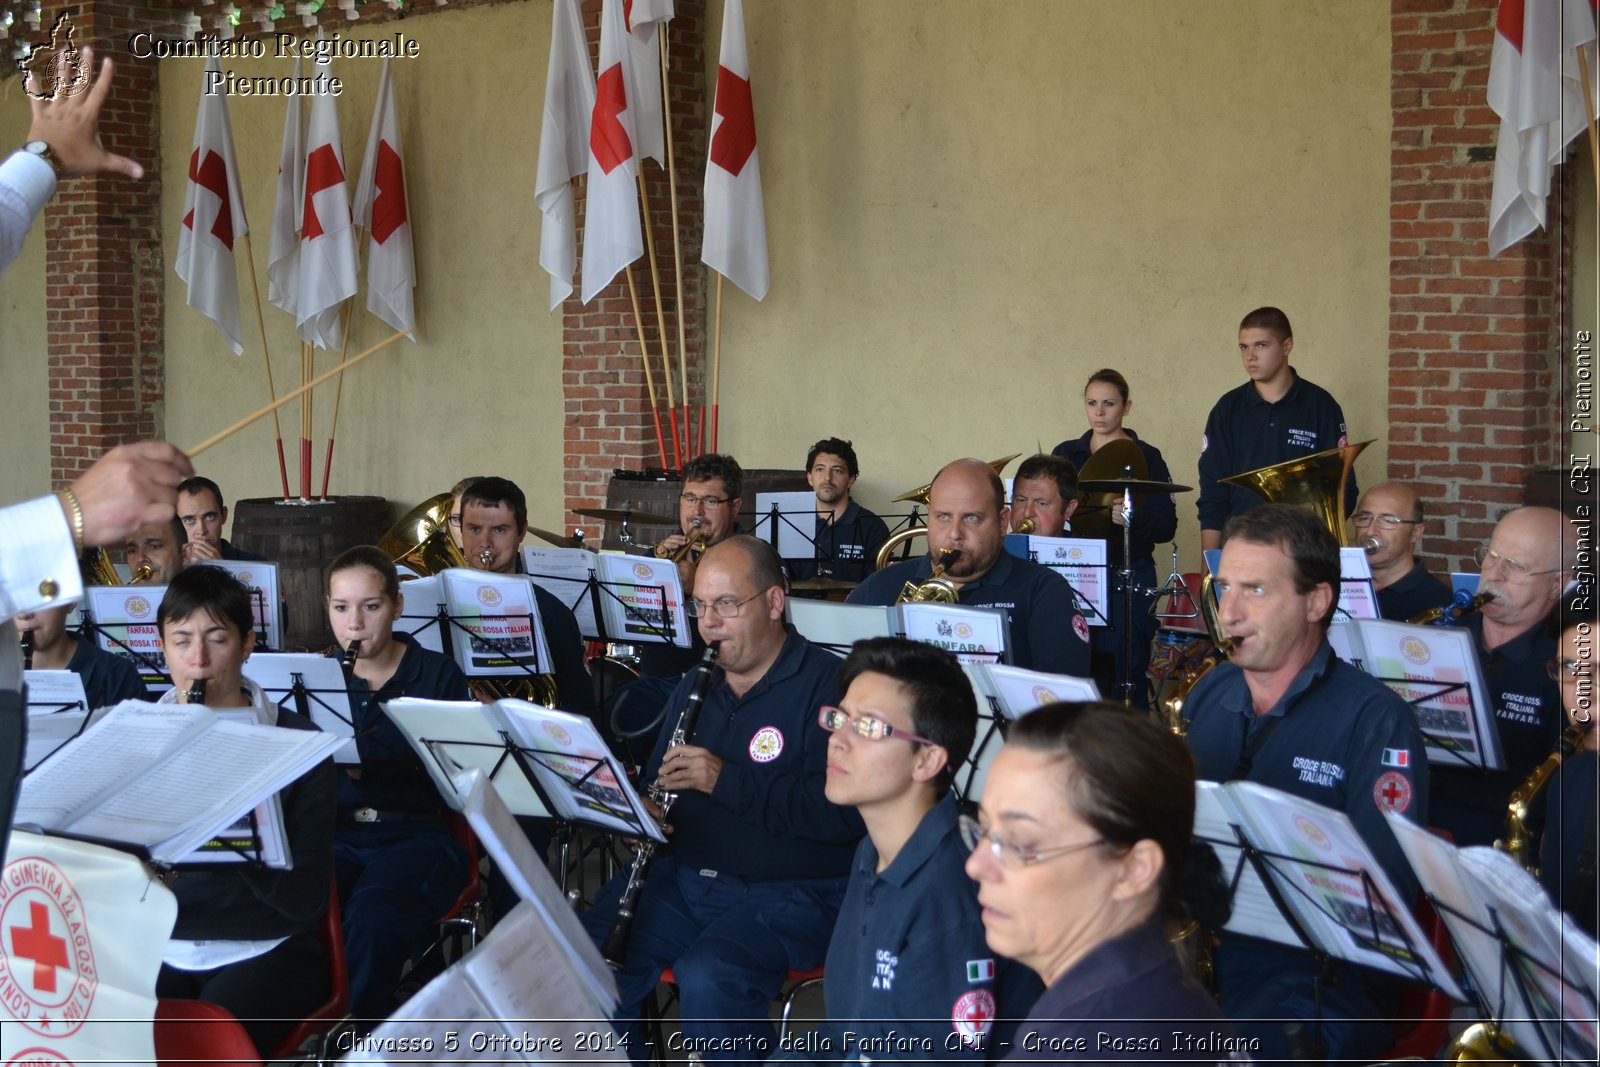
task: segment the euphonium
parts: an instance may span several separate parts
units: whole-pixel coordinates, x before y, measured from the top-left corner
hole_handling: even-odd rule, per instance
[[[920,583],[906,582],[895,603],[941,603],[956,604],[959,599],[959,590],[944,574],[959,555],[959,549],[945,548],[938,551],[930,577]]]
[[[1539,872],[1535,856],[1531,855],[1532,836],[1528,830],[1528,818],[1536,800],[1564,761],[1582,746],[1593,722],[1569,725],[1555,748],[1546,758],[1510,795],[1505,819],[1506,837],[1495,842],[1496,847],[1506,852],[1521,866],[1537,878]]]
[[[601,948],[601,953],[606,962],[617,969],[623,967],[639,896],[657,847],[653,839],[645,837],[637,844],[627,880],[620,896],[614,922]],[[718,653],[718,643],[711,643],[699,663],[682,711],[664,752],[688,743],[693,737],[700,712],[711,683],[714,664]],[[648,788],[647,797],[658,806],[660,823],[663,827],[677,796],[661,787],[659,776]]]
[[[443,493],[427,499],[417,505],[378,541],[376,546],[398,564],[403,564],[422,576],[432,576],[447,568],[466,568],[470,566],[450,535],[447,524],[449,509],[453,501],[451,494]],[[553,674],[546,673],[521,677],[475,678],[471,683],[474,695],[485,699],[516,698],[553,708],[560,707],[559,691]]]
[[[123,584],[122,580],[110,558],[109,553],[103,548],[90,549],[84,560],[87,584],[103,586],[119,586]],[[132,581],[147,581],[153,574],[153,568],[148,564],[141,564],[132,570]]]
[[[892,552],[906,542],[920,536],[926,536],[928,532],[927,527],[913,527],[898,532],[889,537],[879,549],[875,557],[874,568],[881,569],[886,565]]]

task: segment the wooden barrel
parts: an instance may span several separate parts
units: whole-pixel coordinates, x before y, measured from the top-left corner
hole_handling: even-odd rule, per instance
[[[652,546],[672,533],[679,532],[678,503],[682,483],[678,480],[649,480],[614,476],[609,483],[605,507],[612,509],[627,509],[673,517],[670,523],[630,521],[630,531],[635,546]],[[743,471],[743,488],[739,519],[740,529],[751,533],[755,522],[755,503],[758,492],[809,491],[804,470],[766,469],[747,470]],[[619,539],[620,523],[608,520],[604,525],[604,548],[625,548]],[[592,537],[596,523],[576,516],[575,524]]]
[[[275,498],[240,499],[233,505],[233,543],[278,564],[280,583],[286,603],[284,651],[306,650],[319,651],[334,643],[323,602],[327,567],[342,551],[355,545],[376,543],[389,526],[389,508],[385,498],[374,496],[345,496],[309,504]]]

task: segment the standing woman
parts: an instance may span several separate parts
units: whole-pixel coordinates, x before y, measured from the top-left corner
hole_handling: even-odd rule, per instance
[[[961,816],[960,831],[972,851],[964,869],[979,884],[978,899],[989,948],[1034,970],[1048,987],[1013,1038],[1009,1060],[1090,1063],[1119,1060],[1223,1062],[1245,1045],[1224,1022],[1214,1000],[1182,965],[1170,938],[1194,917],[1213,930],[1227,920],[1226,891],[1215,852],[1192,841],[1195,789],[1194,764],[1183,742],[1136,710],[1104,703],[1057,703],[1037,709],[1016,721],[987,778],[977,818]]]
[[[434,921],[450,907],[467,881],[467,854],[446,821],[447,805],[408,741],[381,706],[396,697],[459,701],[472,700],[465,677],[451,659],[425,649],[392,627],[404,608],[396,568],[381,549],[359,545],[344,552],[331,564],[326,607],[340,654],[360,642],[346,677],[360,765],[343,767],[339,782],[334,855],[351,989],[351,1013],[360,1019],[382,1019],[393,1009],[392,994],[405,962],[427,946]]]
[[[1122,425],[1132,407],[1128,381],[1118,371],[1107,368],[1093,373],[1084,387],[1084,404],[1090,428],[1078,439],[1061,442],[1052,454],[1066,458],[1081,471],[1092,455],[1114,440],[1132,440],[1144,455],[1149,481],[1172,482],[1171,474],[1159,450]],[[1146,494],[1135,497],[1130,540],[1134,581],[1141,588],[1155,588],[1156,576],[1153,552],[1155,544],[1169,542],[1175,536],[1177,520],[1174,497],[1167,494]],[[1095,628],[1093,646],[1097,659],[1096,679],[1105,693],[1118,693],[1123,670],[1122,599],[1119,591],[1113,590],[1111,601],[1111,626]],[[1135,705],[1148,706],[1147,670],[1157,621],[1152,611],[1153,595],[1135,596],[1132,672]],[[1108,567],[1113,572],[1123,565],[1122,527],[1128,524],[1120,501],[1111,508],[1111,520],[1117,528],[1107,542]]]

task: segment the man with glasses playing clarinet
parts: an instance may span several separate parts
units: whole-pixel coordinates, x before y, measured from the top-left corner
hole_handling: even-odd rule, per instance
[[[1424,530],[1423,503],[1414,488],[1399,482],[1383,482],[1362,493],[1351,520],[1351,546],[1364,549],[1371,569],[1379,614],[1384,619],[1404,622],[1432,608],[1447,606],[1452,600],[1450,586],[1431,575],[1416,555]]]
[[[1557,682],[1548,676],[1547,664],[1556,654],[1556,639],[1549,620],[1565,589],[1577,551],[1575,529],[1557,510],[1541,507],[1524,507],[1510,511],[1499,520],[1488,544],[1476,552],[1480,570],[1478,593],[1492,596],[1476,613],[1465,616],[1461,624],[1473,633],[1499,736],[1505,767],[1497,772],[1439,763],[1432,774],[1432,824],[1450,831],[1458,846],[1490,844],[1504,833],[1508,797],[1556,747],[1565,724]]]
[[[776,1046],[768,1011],[789,972],[822,965],[863,823],[854,809],[831,804],[824,793],[829,737],[819,722],[819,709],[837,702],[837,658],[811,645],[783,621],[785,596],[781,565],[771,546],[751,536],[735,536],[709,549],[696,568],[693,596],[687,604],[703,639],[719,651],[702,688],[700,671],[692,672],[672,693],[657,745],[641,779],[676,795],[666,826],[668,845],[648,866],[631,925],[618,949],[619,1023],[634,1063],[647,1057],[637,1023],[643,1003],[669,966],[679,990],[684,1052],[697,1051],[708,1061],[761,1062]],[[600,889],[595,907],[581,918],[597,945],[616,944],[618,904],[630,871]],[[678,745],[667,747],[693,691],[705,694],[694,733]]]

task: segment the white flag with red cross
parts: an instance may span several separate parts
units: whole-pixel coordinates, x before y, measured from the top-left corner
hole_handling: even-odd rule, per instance
[[[577,0],[554,0],[553,24],[536,177],[535,199],[542,216],[540,230],[540,265],[550,276],[550,311],[571,295],[577,262],[575,198],[572,179],[586,172],[589,159],[588,134],[595,103],[595,86]]]
[[[635,98],[622,0],[605,0],[602,6],[599,73],[590,127],[586,214],[582,271],[582,301],[587,304],[614,279],[617,273],[644,254],[636,180],[638,172],[637,140],[632,103]]]
[[[248,232],[225,94],[206,92],[204,86],[213,82],[212,71],[220,83],[220,63],[215,55],[207,60],[193,141],[174,271],[187,286],[187,303],[214,321],[237,355],[242,353],[237,271],[234,254],[234,240]]]
[[[342,345],[341,306],[358,291],[357,257],[340,130],[335,98],[326,92],[313,96],[307,142],[300,251],[297,332],[300,339],[323,348],[337,349]]]
[[[396,330],[404,330],[414,342],[415,318],[413,300],[416,279],[403,155],[389,59],[385,59],[381,70],[378,94],[361,171],[357,183],[353,210],[356,223],[370,234],[368,254],[367,309]]]
[[[712,125],[705,182],[702,260],[757,300],[763,299],[769,288],[769,264],[755,122],[744,28],[742,0],[726,0]]]
[[[301,96],[297,93],[287,97],[284,131],[281,144],[268,261],[269,303],[295,315],[297,304],[299,254],[305,154],[305,141]],[[293,76],[296,85],[300,83],[302,60],[297,56]]]

